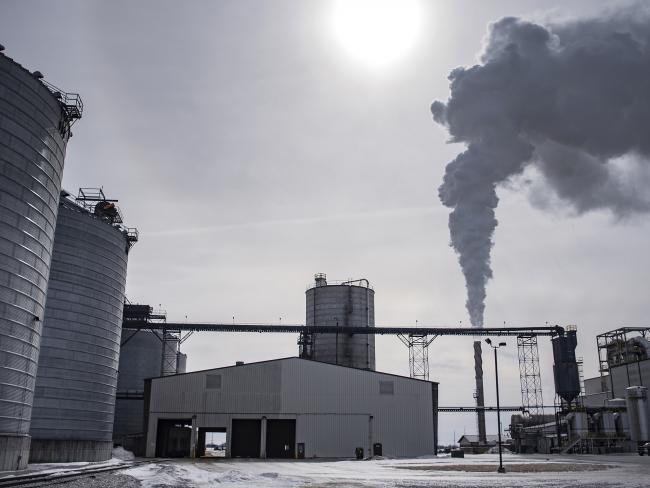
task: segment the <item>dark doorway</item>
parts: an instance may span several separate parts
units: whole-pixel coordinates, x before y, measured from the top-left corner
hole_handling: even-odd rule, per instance
[[[197,457],[207,457],[212,458],[221,457],[225,457],[225,453],[227,441],[226,432],[226,428],[199,428],[197,440]]]
[[[261,421],[258,419],[232,419],[231,449],[231,457],[252,458],[260,458],[261,429]]]
[[[295,458],[295,419],[269,419],[267,422],[266,447],[266,452],[267,458]]]
[[[191,419],[159,419],[158,423],[156,447],[156,457],[169,457],[173,458],[180,457],[190,457],[190,450],[192,422]]]

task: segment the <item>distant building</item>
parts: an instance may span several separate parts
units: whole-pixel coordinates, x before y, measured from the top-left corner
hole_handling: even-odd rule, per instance
[[[145,391],[146,456],[151,457],[199,457],[204,455],[206,434],[212,432],[226,432],[226,457],[274,458],[351,458],[360,447],[364,456],[375,455],[414,457],[435,454],[437,450],[437,425],[438,383],[298,358],[286,358],[149,379]]]
[[[490,449],[490,448],[498,445],[498,435],[486,435],[487,444],[483,444],[480,442],[479,435],[473,435],[465,434],[459,438],[457,442],[460,448],[462,448],[465,452],[478,454],[483,453]],[[507,440],[502,438],[503,445],[505,445]]]

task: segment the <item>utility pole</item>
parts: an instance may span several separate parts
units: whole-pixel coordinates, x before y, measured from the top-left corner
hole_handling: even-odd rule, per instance
[[[492,345],[492,341],[488,338],[484,341],[493,348],[494,352],[495,367],[496,389],[497,411],[498,435],[499,464],[499,468],[496,470],[500,473],[506,473],[504,466],[503,468],[502,455],[502,440],[501,431],[500,408],[499,387],[498,374],[498,370],[497,349],[501,347],[505,347],[507,343],[503,342],[500,343],[496,346]]]

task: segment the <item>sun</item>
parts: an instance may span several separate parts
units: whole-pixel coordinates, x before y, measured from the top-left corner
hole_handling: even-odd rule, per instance
[[[412,48],[419,33],[420,21],[420,0],[337,0],[334,7],[332,18],[333,30],[336,38],[346,52],[355,59],[371,66],[384,66],[402,57]]]

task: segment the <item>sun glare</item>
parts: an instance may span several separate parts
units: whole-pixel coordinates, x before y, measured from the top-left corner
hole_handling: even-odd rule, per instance
[[[348,54],[358,60],[372,66],[380,66],[385,65],[403,56],[413,46],[418,34],[420,21],[420,5],[419,0],[337,0],[334,8],[332,20],[334,32],[337,39]]]

